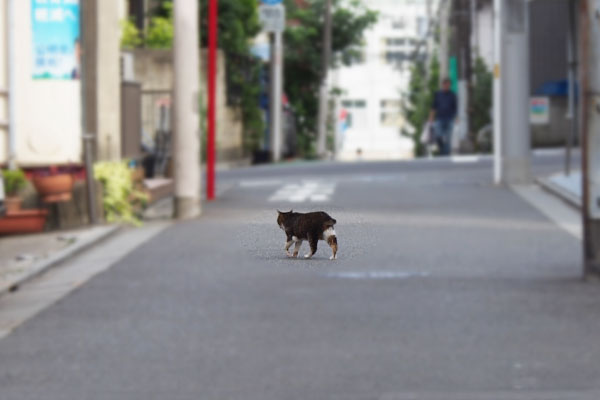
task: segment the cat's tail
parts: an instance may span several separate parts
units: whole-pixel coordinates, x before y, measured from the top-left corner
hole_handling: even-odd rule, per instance
[[[327,238],[327,242],[331,248],[332,250],[332,256],[329,258],[333,260],[337,258],[338,246],[337,239],[335,233]]]

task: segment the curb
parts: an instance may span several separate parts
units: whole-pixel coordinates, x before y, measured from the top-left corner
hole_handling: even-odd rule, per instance
[[[556,184],[547,178],[539,178],[535,180],[540,186],[543,190],[557,197],[564,202],[575,209],[579,211],[582,206],[580,198],[574,195],[560,186]]]
[[[70,246],[29,267],[28,270],[21,275],[9,281],[6,285],[0,286],[0,297],[8,293],[18,290],[20,286],[43,273],[56,266],[63,263],[102,241],[108,237],[114,234],[121,229],[121,225],[105,226],[96,234],[82,241],[78,241]]]

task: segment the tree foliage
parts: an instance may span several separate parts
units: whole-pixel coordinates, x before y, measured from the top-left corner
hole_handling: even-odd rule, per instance
[[[472,131],[476,134],[487,125],[491,123],[492,92],[493,82],[493,76],[491,72],[488,68],[483,59],[480,57],[476,59],[474,69],[474,81],[472,89],[471,123],[470,124]]]
[[[284,67],[284,85],[285,91],[298,118],[298,144],[301,155],[310,156],[314,152],[313,145],[315,135],[318,110],[318,98],[322,66],[322,37],[324,26],[325,0],[305,0],[305,6],[299,6],[295,0],[285,0],[288,23],[284,35],[285,52]],[[333,7],[332,16],[332,54],[332,67],[340,63],[347,65],[360,59],[362,49],[364,32],[377,21],[377,13],[369,10],[358,0],[349,1],[332,0]]]
[[[401,134],[413,139],[415,155],[420,156],[424,155],[425,151],[425,147],[421,142],[421,134],[429,115],[434,94],[438,88],[440,70],[439,61],[434,55],[429,66],[429,73],[427,78],[426,64],[420,60],[415,61],[411,67],[411,78],[409,84],[408,92],[404,94],[403,101],[403,112],[408,126],[403,128]]]

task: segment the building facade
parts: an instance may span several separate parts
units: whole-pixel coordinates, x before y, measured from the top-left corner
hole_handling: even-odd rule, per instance
[[[338,68],[330,74],[330,86],[342,89],[343,94],[336,102],[335,112],[337,129],[336,157],[344,161],[358,158],[369,159],[393,159],[410,158],[413,154],[413,142],[400,134],[405,122],[402,115],[401,102],[403,94],[407,90],[410,78],[410,65],[414,59],[425,55],[427,46],[424,40],[428,31],[428,2],[420,0],[372,0],[366,3],[369,8],[380,13],[377,23],[365,33],[365,40],[361,60],[353,65]],[[435,2],[429,2],[429,6],[432,10]]]

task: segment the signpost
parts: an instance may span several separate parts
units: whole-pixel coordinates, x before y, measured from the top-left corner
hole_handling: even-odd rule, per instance
[[[263,31],[269,33],[271,36],[270,40],[272,49],[271,53],[270,106],[270,113],[271,119],[270,124],[272,161],[276,162],[281,159],[282,101],[283,73],[283,68],[282,55],[283,51],[282,38],[285,27],[285,9],[281,0],[263,0],[259,8],[259,18],[263,27]]]

